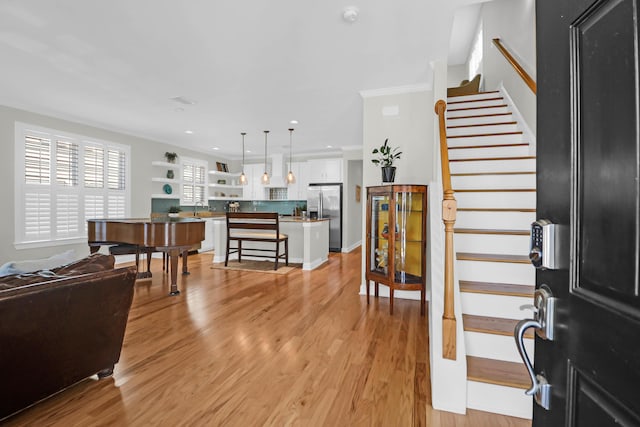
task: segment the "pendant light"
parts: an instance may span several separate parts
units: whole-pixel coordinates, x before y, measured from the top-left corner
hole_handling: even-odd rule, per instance
[[[247,178],[244,172],[245,158],[245,138],[246,132],[241,132],[242,138],[242,170],[241,174],[239,178],[239,181],[241,185],[247,185],[248,183]]]
[[[270,183],[270,179],[267,170],[267,136],[269,132],[269,130],[265,130],[264,132],[265,136],[265,150],[264,169],[264,173],[262,177],[261,181],[263,185],[267,185]]]
[[[289,128],[290,136],[290,150],[289,167],[289,171],[287,175],[287,183],[290,184],[294,184],[295,182],[295,177],[292,171],[292,133],[294,130],[293,128]]]

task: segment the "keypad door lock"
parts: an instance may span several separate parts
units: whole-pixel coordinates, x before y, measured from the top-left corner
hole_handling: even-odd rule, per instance
[[[529,257],[533,266],[540,269],[551,269],[555,270],[568,268],[568,231],[566,226],[553,223],[546,219],[540,219],[535,221],[531,224],[530,245]]]

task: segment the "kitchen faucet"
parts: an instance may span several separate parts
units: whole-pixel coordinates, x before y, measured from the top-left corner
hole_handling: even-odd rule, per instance
[[[196,201],[194,208],[194,216],[197,216],[198,210],[198,209],[199,204],[204,210],[205,205],[203,201]]]

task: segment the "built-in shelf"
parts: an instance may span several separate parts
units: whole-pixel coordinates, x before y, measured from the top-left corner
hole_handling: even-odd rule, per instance
[[[211,176],[212,175],[220,177],[224,177],[235,178],[240,177],[241,173],[242,172],[237,172],[233,173],[229,172],[224,172],[215,170],[211,170],[208,172]]]
[[[225,184],[211,183],[210,182],[209,187],[223,188],[232,189],[241,189],[244,187],[241,185]]]
[[[171,163],[163,161],[152,161],[152,165],[155,166],[165,167],[172,168],[179,168],[180,165],[176,163]]]
[[[152,194],[152,198],[165,199],[180,199],[180,196],[175,194],[170,194],[159,193],[155,194]]]
[[[210,197],[209,196],[208,200],[228,200],[239,201],[244,200],[240,197],[221,196],[220,197],[214,196]]]
[[[175,179],[172,179],[160,177],[153,177],[152,180],[152,182],[159,182],[173,184],[179,184],[179,181]]]

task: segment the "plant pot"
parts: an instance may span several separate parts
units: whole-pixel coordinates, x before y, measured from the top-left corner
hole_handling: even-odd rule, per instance
[[[396,167],[390,166],[385,166],[381,168],[382,172],[382,182],[386,182],[390,183],[394,182],[395,176]]]

